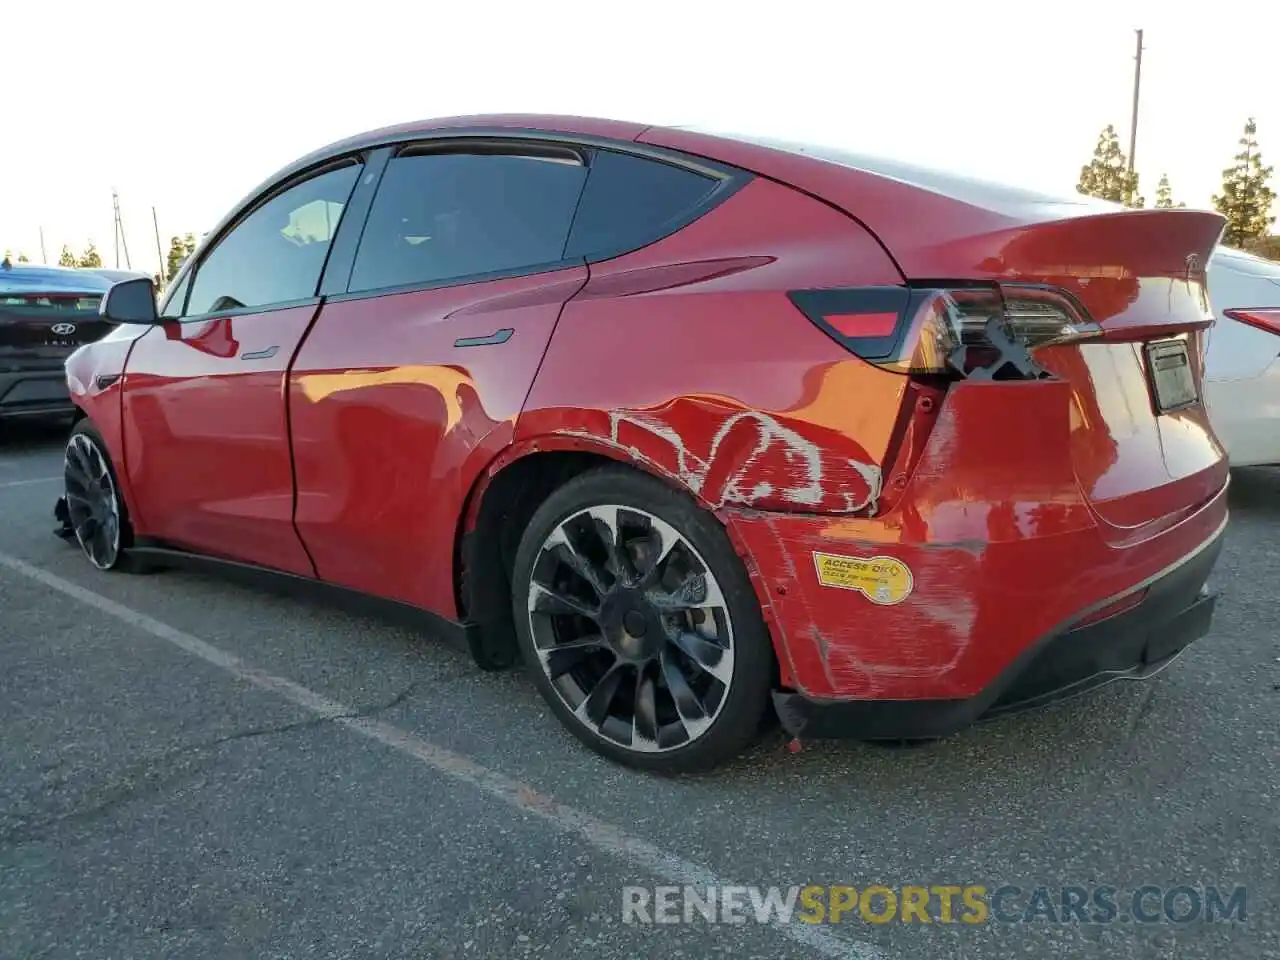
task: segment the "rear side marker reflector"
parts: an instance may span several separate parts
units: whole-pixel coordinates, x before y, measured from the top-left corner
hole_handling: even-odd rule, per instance
[[[899,317],[895,311],[875,313],[835,314],[825,317],[826,321],[841,335],[850,339],[867,338],[883,338],[892,336],[896,328]]]
[[[838,290],[790,291],[791,301],[817,326],[856,355],[879,366],[904,374],[999,380],[1039,379],[1048,376],[1035,362],[1031,352],[1034,348],[1097,338],[1102,332],[1076,300],[1058,288],[1027,284],[1004,284],[988,286],[869,287]]]
[[[1098,623],[1111,618],[1138,607],[1146,598],[1150,588],[1144,588],[1119,599],[1105,604],[1077,621],[1072,625],[1071,629],[1076,629]]]

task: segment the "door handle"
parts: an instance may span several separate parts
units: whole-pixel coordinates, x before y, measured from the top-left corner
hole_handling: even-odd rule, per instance
[[[503,328],[485,336],[459,338],[455,340],[455,347],[466,347],[488,345],[498,345],[506,342],[514,335],[514,328]]]
[[[268,359],[275,356],[279,347],[274,345],[262,350],[242,353],[239,359],[246,360]]]

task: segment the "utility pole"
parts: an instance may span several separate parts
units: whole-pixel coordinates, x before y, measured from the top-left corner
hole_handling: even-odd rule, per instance
[[[45,240],[42,226],[40,226],[39,231],[42,263],[48,265],[48,260],[45,245]]]
[[[158,222],[155,205],[152,206],[153,224],[158,257],[158,273],[162,283],[167,280],[165,259],[163,253],[158,226]]]
[[[130,261],[118,197],[118,193],[113,189],[113,203],[115,223],[115,268],[119,268],[119,256],[123,246],[126,268],[131,269]]]
[[[1136,47],[1131,126],[1130,148],[1128,158],[1128,171],[1131,175],[1134,170],[1136,147],[1139,99],[1141,64],[1143,49],[1143,29],[1136,29]]]

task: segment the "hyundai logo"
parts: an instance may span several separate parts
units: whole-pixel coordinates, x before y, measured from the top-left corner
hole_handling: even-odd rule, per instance
[[[61,336],[68,336],[74,333],[76,329],[76,324],[61,322],[52,325],[51,330],[53,333]]]

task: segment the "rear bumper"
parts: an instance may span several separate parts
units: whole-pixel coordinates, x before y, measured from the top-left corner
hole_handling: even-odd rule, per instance
[[[0,418],[15,416],[38,416],[71,414],[75,408],[68,391],[65,371],[61,366],[18,370],[0,370]]]
[[[933,738],[949,735],[980,719],[1016,712],[1081,693],[1118,679],[1143,679],[1156,673],[1209,630],[1217,598],[1204,585],[1221,551],[1224,532],[1221,528],[1201,548],[1158,576],[1100,604],[1101,608],[1140,594],[1142,601],[1113,616],[1082,626],[1068,625],[1039,639],[979,693],[968,698],[848,700],[814,698],[793,692],[774,693],[775,706],[784,728],[792,735],[820,738],[851,737],[870,740]]]
[[[1073,433],[1071,385],[1059,379],[1034,383],[962,383],[952,387],[912,475],[886,477],[886,487],[902,494],[873,516],[823,515],[722,508],[719,513],[748,566],[777,651],[781,688],[813,701],[959,701],[961,717],[980,717],[1016,686],[1018,700],[1036,699],[1038,671],[1050,676],[1041,686],[1049,693],[1107,671],[1140,669],[1145,662],[1140,639],[1119,646],[1116,661],[1068,663],[1082,635],[1063,640],[1033,668],[1031,662],[1053,638],[1080,626],[1082,619],[1188,565],[1193,580],[1211,566],[1227,514],[1227,461],[1198,409],[1173,416],[1142,437]],[[1166,620],[1192,605],[1205,578],[1198,580],[1158,609]],[[1110,496],[1088,498],[1076,472],[1082,466],[1093,490]],[[1154,594],[1140,598],[1145,617],[1156,611]],[[1112,486],[1092,486],[1095,477]]]

